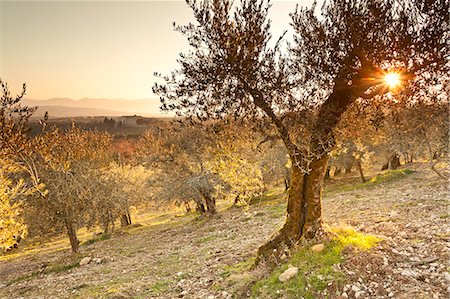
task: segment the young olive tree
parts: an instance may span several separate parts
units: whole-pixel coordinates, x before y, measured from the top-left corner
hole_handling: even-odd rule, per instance
[[[93,204],[96,193],[94,188],[98,183],[98,170],[109,162],[110,136],[105,133],[83,131],[73,126],[69,131],[63,131],[56,128],[35,138],[36,164],[42,181],[45,185],[46,193],[35,197],[31,205],[39,206],[39,210],[45,210],[44,215],[50,216],[55,219],[57,224],[65,228],[67,232],[73,252],[78,252],[79,242],[77,235],[77,229],[84,226],[96,211]],[[42,222],[48,219],[41,219]]]
[[[301,237],[312,238],[322,234],[322,197],[323,181],[329,153],[334,147],[333,133],[344,112],[358,99],[368,100],[387,93],[390,89],[383,79],[387,68],[395,68],[405,74],[403,79],[412,79],[424,72],[431,71],[445,64],[448,51],[446,42],[448,1],[444,1],[346,0],[325,1],[319,15],[315,13],[315,7],[298,9],[291,15],[294,32],[294,43],[290,47],[288,56],[282,55],[279,41],[272,48],[269,43],[271,37],[270,26],[267,16],[270,5],[267,1],[242,0],[235,6],[229,0],[187,1],[195,16],[196,23],[183,26],[175,26],[175,30],[186,36],[191,47],[190,52],[179,54],[180,69],[163,78],[165,83],[155,84],[153,90],[161,96],[162,109],[174,111],[189,118],[202,121],[232,116],[241,118],[267,117],[276,129],[279,137],[284,143],[292,164],[286,223],[277,235],[259,249],[257,263],[269,257],[284,244],[289,247],[298,242]]]
[[[120,164],[112,161],[109,165],[98,169],[97,181],[95,182],[92,199],[97,216],[93,218],[93,223],[100,225],[105,233],[110,233],[115,227],[115,219],[120,218],[122,227],[132,224],[130,208],[139,206],[143,204],[150,194],[148,185],[154,175],[153,171],[141,165]]]
[[[209,171],[206,167],[205,163],[207,158],[205,152],[210,140],[205,132],[204,128],[197,126],[184,126],[180,127],[172,125],[154,130],[148,130],[141,137],[138,148],[141,155],[147,167],[153,167],[158,170],[158,174],[153,181],[153,188],[155,191],[157,200],[167,203],[175,203],[179,205],[185,205],[189,211],[189,202],[193,200],[195,202],[197,211],[204,213],[216,214],[215,185],[219,184],[218,177]]]

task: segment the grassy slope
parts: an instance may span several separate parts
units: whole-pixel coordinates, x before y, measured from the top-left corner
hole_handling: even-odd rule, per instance
[[[343,261],[343,249],[349,246],[366,250],[380,241],[373,237],[360,234],[350,229],[338,229],[336,239],[327,244],[326,249],[320,254],[313,253],[307,248],[301,248],[292,256],[290,260],[276,269],[270,275],[255,283],[252,289],[253,296],[261,298],[277,297],[283,294],[295,294],[308,298],[314,298],[314,294],[321,292],[332,283],[339,285],[344,283],[344,277],[335,266]],[[154,240],[133,239],[137,243],[131,243],[127,240],[118,247],[113,246],[130,235],[135,236],[158,233],[190,226],[195,233],[193,243],[200,253],[209,258],[213,255],[209,250],[214,247],[215,243],[227,241],[239,241],[237,236],[225,236],[231,240],[224,240],[225,232],[219,230],[225,220],[221,220],[216,228],[209,219],[194,220],[197,214],[180,215],[178,211],[170,214],[153,213],[140,215],[138,220],[143,226],[135,226],[124,231],[120,230],[112,239],[103,236],[91,238],[91,232],[81,231],[81,239],[84,243],[80,249],[86,252],[91,247],[100,252],[113,250],[112,256],[127,257],[137,256],[144,251],[150,250]],[[9,261],[11,265],[34,260],[54,258],[43,270],[20,271],[8,275],[8,285],[13,286],[17,283],[41,279],[50,274],[54,275],[71,274],[78,266],[77,262],[85,255],[73,255],[68,257],[60,251],[67,250],[68,242],[63,238],[59,238],[43,244],[37,243],[7,255],[0,256],[0,263]],[[226,211],[227,205],[221,206],[223,217],[231,216],[244,225],[260,218],[274,219],[275,224],[283,220],[285,208],[285,195],[281,189],[276,189],[253,201],[258,208],[244,207],[235,211],[230,210]],[[133,281],[143,276],[154,275],[151,271],[138,268],[132,275],[102,282],[107,285],[89,286],[85,283],[74,287],[78,296],[88,296],[108,298],[109,294],[119,293],[133,285]],[[375,187],[385,183],[390,184],[412,173],[408,170],[386,172],[376,176],[366,183],[345,183],[346,180],[339,181],[326,187],[326,194],[331,195],[345,191]],[[233,287],[232,279],[246,272],[253,261],[253,254],[248,252],[237,258],[239,262],[232,262],[220,267],[219,272],[224,281],[213,284],[211,288],[219,291]],[[146,296],[163,296],[171,289],[173,284],[179,282],[183,277],[192,278],[184,273],[176,278],[162,279],[156,274],[157,281],[149,281],[145,292],[137,292]],[[186,266],[182,264],[183,251],[165,257],[160,262],[156,263],[156,267],[171,267],[172,271],[184,270]],[[283,284],[278,283],[278,275],[287,268],[289,264],[299,267],[301,272],[309,274],[298,276],[290,282]],[[117,268],[101,267],[97,270],[104,274],[116,271]],[[32,297],[33,291],[25,291],[23,295]],[[176,234],[166,238],[177,239]],[[261,241],[257,240],[252,243],[260,244]],[[168,273],[159,273],[164,277]],[[134,293],[133,297],[139,297]]]

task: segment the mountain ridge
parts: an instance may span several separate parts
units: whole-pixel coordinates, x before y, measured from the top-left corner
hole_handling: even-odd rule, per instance
[[[35,106],[39,107],[34,116],[43,116],[46,110],[48,111],[50,117],[63,117],[86,116],[109,116],[138,115],[152,117],[164,117],[171,116],[171,114],[165,114],[159,110],[159,100],[155,98],[139,99],[130,99],[116,98],[112,99],[108,98],[84,98],[76,100],[71,98],[53,98],[45,100],[39,100],[24,98],[21,102],[27,106]]]

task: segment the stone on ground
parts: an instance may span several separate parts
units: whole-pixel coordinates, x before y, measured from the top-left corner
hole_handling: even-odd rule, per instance
[[[82,266],[86,265],[90,263],[92,259],[91,257],[84,257],[79,263],[80,266]]]
[[[321,252],[325,249],[325,245],[323,244],[317,244],[311,247],[311,249],[312,251],[317,253]]]
[[[290,267],[286,270],[281,274],[280,274],[278,278],[280,282],[285,282],[292,278],[298,274],[298,270],[300,270],[296,267]]]

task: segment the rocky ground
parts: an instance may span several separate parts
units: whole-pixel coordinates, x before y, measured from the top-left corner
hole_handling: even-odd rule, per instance
[[[283,224],[285,203],[283,194],[279,189],[260,202],[250,206],[224,210],[216,217],[195,219],[193,215],[173,218],[168,223],[136,226],[117,232],[109,239],[82,246],[80,255],[72,255],[66,250],[54,251],[51,244],[41,245],[40,250],[23,248],[17,255],[0,257],[0,298],[240,298],[245,296],[241,289],[253,279],[244,273],[239,276],[230,275],[230,269],[236,269],[236,265],[249,263],[260,245]],[[448,183],[439,178],[423,164],[414,164],[406,166],[416,172],[397,180],[372,186],[346,190],[325,192],[324,203],[324,221],[332,226],[349,225],[362,232],[379,236],[385,240],[369,252],[347,251],[345,262],[338,266],[347,279],[341,288],[329,290],[327,298],[448,298],[450,290],[449,255],[449,226],[450,214],[448,208],[449,192]],[[326,298],[321,293],[317,298]],[[239,280],[229,283],[232,278]]]
[[[344,269],[351,281],[342,291],[339,295],[343,298],[352,298],[357,294],[361,298],[449,298],[450,293],[449,252],[450,246],[449,221],[450,217],[449,204],[449,183],[439,179],[423,165],[415,164],[416,172],[388,186],[379,186],[371,192],[364,190],[342,193],[329,198],[329,205],[325,205],[326,210],[325,214],[354,226],[357,230],[367,233],[382,236],[385,241],[377,248],[369,253],[350,255]]]

